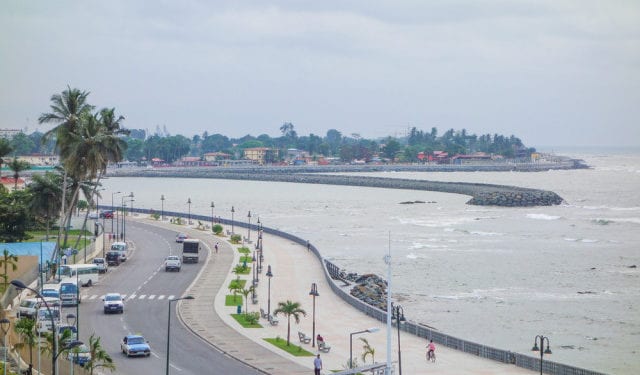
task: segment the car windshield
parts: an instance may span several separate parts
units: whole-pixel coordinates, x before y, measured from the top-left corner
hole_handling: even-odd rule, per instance
[[[97,258],[93,260],[93,263],[98,264],[104,263],[104,259],[100,258]]]
[[[105,298],[106,301],[119,301],[121,300],[121,296],[117,295],[107,295]]]
[[[133,337],[128,339],[128,344],[141,344],[145,343],[145,342],[144,338],[140,337]]]
[[[166,258],[169,260],[179,260],[179,257],[175,256],[170,256]]]
[[[42,296],[47,297],[58,297],[59,294],[58,291],[52,289],[48,290],[46,289],[41,292]]]

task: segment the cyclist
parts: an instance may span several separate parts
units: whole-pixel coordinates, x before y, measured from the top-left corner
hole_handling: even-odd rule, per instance
[[[430,361],[435,362],[435,345],[433,342],[433,340],[430,340],[429,344],[427,346],[427,360],[432,360]]]

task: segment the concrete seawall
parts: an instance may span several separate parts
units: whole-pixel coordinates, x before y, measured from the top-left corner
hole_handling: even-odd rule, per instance
[[[446,182],[359,176],[330,175],[317,173],[363,172],[416,170],[395,167],[391,169],[381,169],[386,166],[376,166],[372,168],[366,168],[306,167],[302,168],[288,167],[255,167],[237,168],[207,167],[174,168],[134,169],[124,169],[110,170],[108,176],[114,177],[199,178],[263,181],[339,185],[370,187],[392,189],[399,189],[433,191],[467,195],[472,197],[467,203],[472,205],[516,207],[543,206],[558,205],[564,200],[555,193],[551,191],[523,188],[513,186],[456,182]]]

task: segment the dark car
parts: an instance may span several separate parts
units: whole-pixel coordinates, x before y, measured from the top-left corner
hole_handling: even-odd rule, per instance
[[[108,266],[119,266],[120,262],[120,253],[116,251],[110,251],[106,253],[106,261]]]

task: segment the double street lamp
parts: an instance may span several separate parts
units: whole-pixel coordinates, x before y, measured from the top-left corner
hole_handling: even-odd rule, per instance
[[[170,346],[170,334],[171,312],[171,303],[176,301],[183,300],[190,300],[194,299],[194,297],[190,295],[188,295],[183,297],[171,299],[168,300],[169,304],[168,314],[167,335],[167,339],[166,362],[166,375],[170,374],[169,373],[169,368]]]
[[[392,320],[395,320],[396,322],[398,338],[398,357],[399,371],[399,375],[402,375],[402,369],[401,350],[400,333],[400,329],[401,323],[406,321],[403,309],[401,305],[394,305],[392,302],[391,306],[392,312]]]
[[[164,205],[165,197],[162,193],[160,200],[161,200],[161,221],[164,221]]]
[[[550,346],[548,337],[541,335],[536,335],[534,339],[534,345],[531,350],[534,351],[539,351],[540,355],[540,374],[542,375],[543,373],[543,358],[544,354],[548,354],[548,355],[552,354],[552,352],[549,347]],[[546,350],[544,350],[544,342],[546,341],[547,347],[546,345]],[[540,346],[538,348],[538,344],[539,342]]]
[[[190,226],[191,222],[191,204],[192,202],[190,198],[189,197],[187,202],[188,206],[188,223]]]
[[[111,232],[114,233],[114,213],[116,212],[114,208],[114,196],[121,193],[119,190],[118,192],[114,192],[112,193],[111,212]],[[117,226],[116,229],[115,233],[117,234]],[[116,221],[116,225],[118,225],[117,223]]]
[[[379,328],[375,327],[351,333],[350,334],[350,348],[349,365],[349,369],[353,368],[352,348],[352,344],[353,336],[357,334],[366,333],[371,333],[379,331]]]
[[[270,316],[270,285],[271,279],[273,276],[271,265],[268,265],[268,269],[267,270],[266,275],[268,278],[268,307],[267,314],[269,318]]]
[[[232,229],[231,233],[233,236],[234,232],[234,215],[235,211],[234,206],[232,206],[231,211],[231,221]]]
[[[250,237],[251,231],[251,213],[252,212],[248,211],[248,216],[247,214],[248,220],[248,233],[247,242],[250,243],[251,243]]]
[[[311,285],[311,289],[309,293],[313,298],[313,305],[312,326],[312,347],[315,347],[315,342],[316,338],[315,331],[315,314],[316,306],[315,301],[317,296],[318,297],[319,295],[316,283],[312,283]]]
[[[50,319],[53,335],[52,351],[51,355],[52,361],[52,375],[56,375],[57,371],[56,366],[58,357],[62,352],[73,348],[83,344],[81,341],[75,340],[71,341],[62,347],[62,351],[58,351],[57,338],[56,340],[57,332],[57,328],[55,324],[54,316],[51,310],[49,305],[46,300],[38,291],[27,286],[21,281],[16,279],[11,281],[10,284],[19,289],[25,289],[29,290],[35,294],[44,304],[45,308],[47,309],[48,315]]]
[[[212,201],[210,206],[211,208],[211,227],[213,231],[214,221],[214,210],[215,206],[213,201]]]

